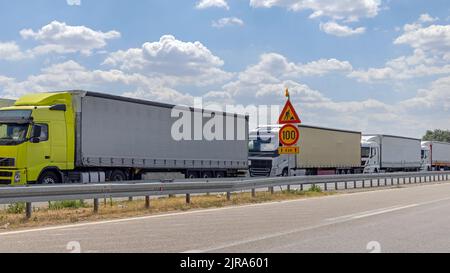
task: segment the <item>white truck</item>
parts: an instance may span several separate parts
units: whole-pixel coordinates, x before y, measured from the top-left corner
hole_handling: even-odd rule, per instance
[[[423,141],[422,144],[422,171],[443,170],[450,170],[450,143],[445,142],[431,141]]]
[[[395,136],[385,135],[363,135],[361,144],[362,164],[364,167],[364,173],[392,172],[411,171],[420,171],[422,163],[421,154],[421,140],[413,138]]]
[[[280,147],[279,132],[282,127],[281,125],[270,125],[266,126],[262,126],[249,133],[249,159],[250,163],[249,170],[251,176],[286,176],[309,175],[322,175],[333,174],[356,173],[362,172],[361,163],[361,133],[357,132],[325,128],[303,125],[299,125],[300,139],[298,144],[300,151],[300,155],[283,155],[278,153],[278,148]]]

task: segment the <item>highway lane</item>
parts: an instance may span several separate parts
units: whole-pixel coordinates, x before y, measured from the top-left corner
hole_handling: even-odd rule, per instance
[[[68,243],[79,245],[82,252],[251,252],[369,252],[369,248],[385,252],[450,252],[450,184],[440,184],[413,186],[309,199],[226,208],[215,209],[92,223],[88,223],[23,231],[0,233],[0,252],[68,252],[67,247]]]

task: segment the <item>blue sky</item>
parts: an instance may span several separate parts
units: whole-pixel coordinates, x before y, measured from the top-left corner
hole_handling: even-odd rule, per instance
[[[190,104],[194,97],[203,97],[205,102],[218,104],[267,105],[283,103],[282,90],[288,86],[306,124],[420,137],[426,129],[450,129],[450,2],[442,0],[427,1],[409,0],[270,0],[180,0],[176,1],[150,0],[131,1],[117,0],[18,0],[0,2],[0,97],[16,98],[26,93],[68,89],[85,89],[166,102]]]

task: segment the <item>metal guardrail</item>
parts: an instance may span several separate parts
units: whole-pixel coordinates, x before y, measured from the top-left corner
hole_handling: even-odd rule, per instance
[[[233,180],[225,179],[215,179],[208,181],[194,181],[163,183],[150,183],[143,181],[130,182],[125,184],[110,183],[100,184],[79,184],[73,185],[69,184],[59,185],[12,187],[0,187],[0,204],[8,204],[22,202],[26,203],[26,215],[30,219],[32,210],[32,202],[94,199],[94,211],[98,213],[98,199],[105,198],[135,197],[140,196],[146,197],[146,207],[150,207],[150,196],[177,195],[186,194],[186,202],[191,203],[191,194],[214,193],[223,192],[227,193],[227,198],[231,199],[231,193],[251,190],[254,198],[256,194],[256,189],[267,188],[272,194],[275,187],[287,186],[288,191],[294,185],[299,185],[302,191],[305,185],[323,185],[324,191],[333,190],[349,189],[348,185],[353,183],[352,188],[357,188],[357,182],[362,182],[362,188],[441,181],[449,181],[450,170],[445,172],[390,173],[376,174],[338,175],[328,176],[273,177],[253,179],[237,179]],[[343,188],[339,188],[339,183],[345,183]]]

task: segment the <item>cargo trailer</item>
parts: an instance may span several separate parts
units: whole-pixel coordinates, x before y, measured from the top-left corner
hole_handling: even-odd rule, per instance
[[[422,144],[422,170],[430,171],[435,170],[450,170],[450,143],[446,142],[430,141],[423,141]]]
[[[421,140],[413,138],[387,135],[363,135],[362,140],[362,163],[365,173],[390,172],[409,171],[419,171],[422,165],[421,154]]]

